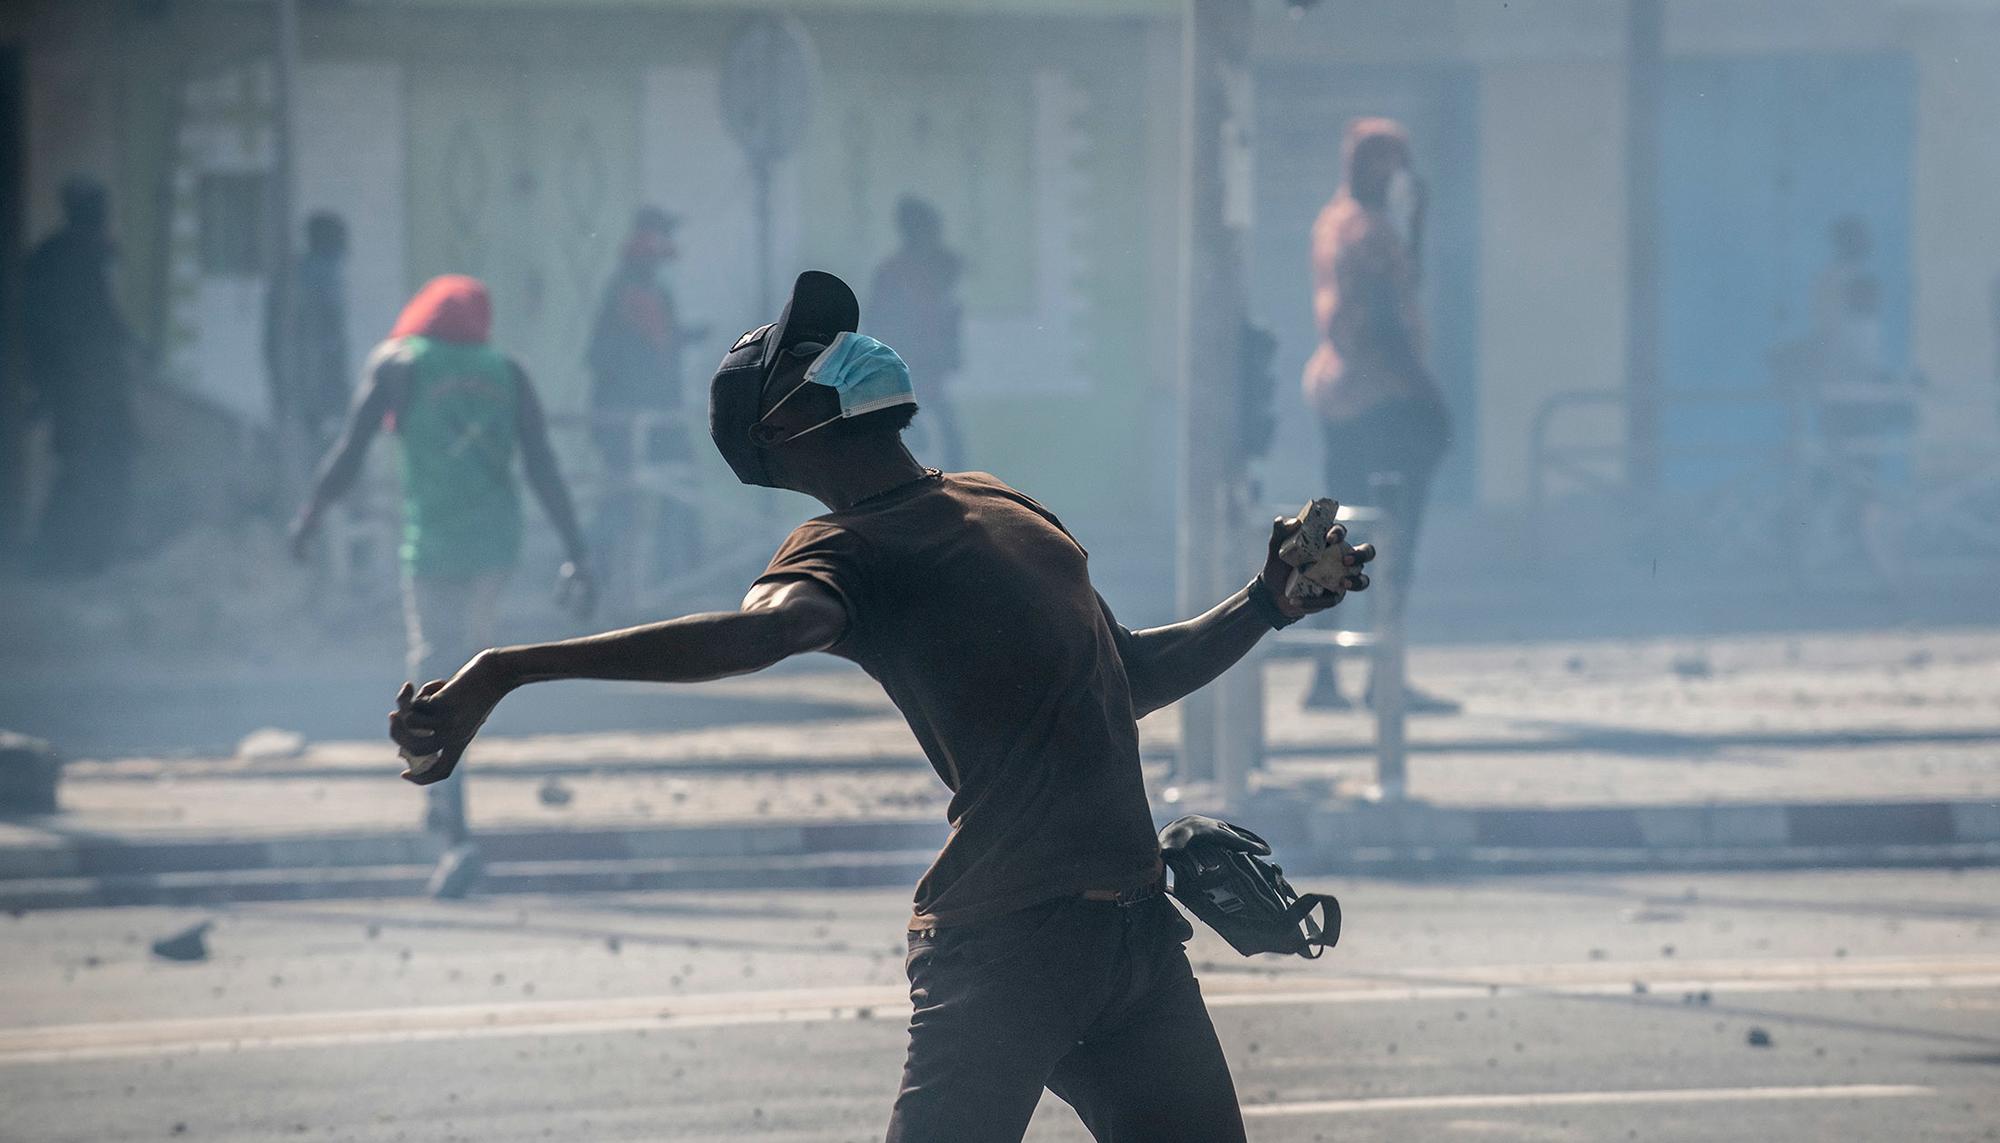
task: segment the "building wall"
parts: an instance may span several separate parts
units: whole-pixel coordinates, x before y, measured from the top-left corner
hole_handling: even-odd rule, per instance
[[[1995,188],[2000,188],[2000,14],[1971,13],[1918,21],[1909,40],[1919,68],[1913,251],[1915,360],[1930,382],[1923,422],[1928,437],[1920,454],[1927,469],[1939,474],[1992,463],[1993,442],[2000,437],[1995,408],[2000,406],[2000,262],[2000,210],[1994,209]]]
[[[1176,166],[1178,101],[1159,81],[1176,76],[1175,11],[1141,17],[1094,10],[1064,19],[975,11],[883,14],[861,6],[806,11],[806,28],[820,50],[823,83],[806,150],[778,173],[774,278],[779,295],[806,261],[840,271],[864,289],[874,262],[890,251],[890,209],[900,189],[964,188],[946,221],[977,257],[966,290],[968,360],[958,388],[976,464],[1008,473],[1073,517],[1126,522],[1155,500],[1159,396],[1170,390],[1172,357],[1155,333],[1177,296],[1173,264],[1176,187],[1156,176]],[[720,126],[717,60],[743,12],[662,6],[597,8],[308,5],[303,12],[296,210],[335,209],[349,217],[351,334],[358,359],[419,278],[450,268],[491,274],[500,318],[558,412],[581,410],[586,326],[635,201],[653,200],[688,216],[676,286],[688,319],[708,326],[713,345],[687,359],[691,391],[735,332],[765,317],[752,297],[750,190],[741,154]],[[266,12],[218,2],[139,8],[109,0],[38,4],[31,31],[31,233],[49,230],[61,178],[84,171],[112,180],[121,221],[132,218],[120,290],[181,381],[256,419],[265,405],[260,344],[265,285],[257,276],[190,273],[195,232],[185,195],[198,171],[268,166],[270,135],[255,113],[267,94],[189,123],[187,86],[247,74],[268,85]],[[1010,151],[976,154],[961,124],[944,124],[922,169],[888,155],[863,196],[829,209],[842,114],[913,126],[965,90],[1007,137]],[[453,141],[436,117],[455,108],[481,118],[490,170],[450,181],[435,152]],[[442,241],[446,214],[481,208],[494,266]],[[613,134],[596,163],[579,158],[577,127],[587,119]],[[909,62],[883,68],[885,50]]]
[[[360,352],[389,328],[407,297],[409,284],[404,122],[406,111],[407,70],[395,60],[312,60],[301,66],[296,116],[298,137],[308,143],[297,152],[298,214],[302,219],[321,209],[341,215],[350,227],[347,275],[348,316],[358,364]]]
[[[1623,378],[1625,239],[1622,139],[1624,108],[1622,71],[1611,62],[1583,59],[1490,64],[1482,69],[1480,109],[1481,232],[1480,309],[1479,498],[1488,503],[1516,503],[1527,493],[1531,420],[1544,399],[1562,391],[1617,389]],[[1623,417],[1596,410],[1565,420],[1564,443],[1608,446],[1622,440]]]
[[[1176,311],[1177,281],[1153,271],[1177,249],[1174,185],[1151,176],[1178,153],[1179,135],[1148,130],[1154,115],[1178,121],[1178,103],[1158,91],[1158,65],[1173,47],[1154,22],[1139,20],[1022,21],[994,19],[812,21],[825,69],[824,95],[804,162],[808,175],[801,249],[806,260],[846,275],[862,294],[864,328],[872,268],[894,245],[890,210],[898,193],[911,189],[936,199],[945,217],[947,239],[965,254],[966,361],[952,390],[968,440],[968,465],[990,469],[1042,499],[1089,541],[1140,532],[1166,545],[1158,525],[1173,485],[1159,481],[1156,408],[1172,384],[1171,356],[1154,343],[1159,315]],[[875,62],[887,45],[913,63],[904,70],[884,69]]]
[[[823,46],[830,95],[858,92],[884,43],[946,74],[1019,77],[1035,170],[1008,287],[974,290],[969,309],[974,355],[958,395],[973,425],[974,460],[1036,485],[1058,509],[1106,523],[1144,518],[1170,484],[1168,404],[1176,339],[1178,40],[1172,5],[1153,17],[1035,18],[814,12],[808,26]],[[1469,63],[1478,68],[1480,219],[1478,419],[1476,499],[1497,505],[1517,501],[1527,489],[1528,431],[1537,404],[1556,390],[1617,387],[1622,374],[1621,6],[1589,0],[1452,0],[1406,5],[1327,0],[1295,21],[1280,0],[1258,0],[1257,54],[1283,61]],[[309,6],[299,114],[308,136],[338,143],[301,148],[300,206],[345,209],[354,221],[353,312],[357,349],[382,327],[418,272],[404,166],[412,75],[469,66],[504,90],[526,59],[546,68],[628,73],[640,140],[630,196],[660,199],[692,217],[681,281],[689,317],[726,327],[746,320],[744,175],[712,103],[714,61],[738,14],[688,10],[593,9],[588,17],[524,7],[481,13],[481,36],[464,36],[466,10],[374,5]],[[1913,361],[1931,375],[1925,463],[1953,465],[1993,432],[1991,282],[2000,265],[2000,223],[1982,199],[2000,172],[1992,125],[2000,91],[2000,34],[1991,5],[1861,0],[1668,0],[1668,51],[1674,54],[1903,51],[1915,61],[1920,92],[1915,167]],[[141,328],[171,336],[147,315],[168,313],[169,220],[162,217],[162,98],[187,72],[254,61],[265,33],[259,9],[223,4],[143,6],[76,0],[34,5],[29,19],[29,237],[54,225],[56,187],[71,173],[97,173],[112,182],[127,243],[118,285]],[[798,236],[812,209],[797,168],[779,179],[780,263],[825,254],[858,280],[885,249],[888,187],[857,244],[810,247]],[[545,355],[561,405],[577,406],[576,361],[555,349]],[[1615,442],[1618,425],[1604,418],[1574,422],[1571,443]],[[599,236],[587,265],[560,268],[578,280],[600,277],[615,236]],[[921,84],[889,95],[904,112],[925,97]],[[1023,378],[1025,355],[1044,375]]]
[[[1280,0],[1263,0],[1256,51],[1266,59],[1353,62],[1470,60],[1480,67],[1481,270],[1479,276],[1479,500],[1496,506],[1516,503],[1528,490],[1529,431],[1536,408],[1549,394],[1568,389],[1616,389],[1623,382],[1623,5],[1586,0],[1518,0],[1506,6],[1463,0],[1433,5],[1379,6],[1360,0],[1325,0],[1298,20],[1286,19]],[[1911,272],[1912,362],[1930,377],[1918,451],[1923,466],[1934,472],[1977,462],[1993,440],[1997,354],[1992,288],[2000,266],[2000,217],[1982,202],[2000,181],[2000,144],[1994,124],[2000,101],[2000,18],[1991,4],[1863,0],[1667,0],[1666,49],[1670,57],[1907,53],[1916,67],[1918,95]],[[1576,445],[1617,445],[1623,422],[1612,413],[1563,419],[1559,440]]]

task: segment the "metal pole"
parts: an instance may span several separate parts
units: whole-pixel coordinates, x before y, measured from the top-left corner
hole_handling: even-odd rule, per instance
[[[1235,239],[1225,216],[1225,127],[1228,117],[1229,85],[1247,63],[1250,0],[1187,0],[1183,52],[1183,181],[1180,388],[1180,487],[1177,538],[1177,603],[1181,615],[1197,614],[1221,598],[1219,549],[1229,540],[1226,511],[1229,450],[1233,447],[1234,393],[1242,319],[1241,275]],[[1182,741],[1178,776],[1182,782],[1215,780],[1217,757],[1222,752],[1219,695],[1198,690],[1180,703]]]
[[[772,274],[773,246],[771,200],[772,171],[770,161],[761,157],[752,157],[753,197],[757,247],[757,266],[758,312],[761,321],[774,316]]]
[[[1368,594],[1373,597],[1376,639],[1370,687],[1376,726],[1377,762],[1376,796],[1383,801],[1400,801],[1407,796],[1406,738],[1405,733],[1406,694],[1404,609],[1394,569],[1387,565],[1371,576]],[[1370,495],[1382,515],[1375,526],[1384,566],[1403,558],[1405,537],[1400,529],[1405,503],[1405,488],[1400,475],[1394,473],[1377,473],[1370,476]]]
[[[1661,92],[1663,83],[1663,0],[1628,0],[1625,166],[1627,255],[1626,360],[1628,487],[1644,502],[1656,492],[1659,484],[1660,412],[1660,303],[1658,215]]]
[[[1240,662],[1212,684],[1216,699],[1215,793],[1221,807],[1240,808],[1249,793],[1248,775],[1261,764],[1264,737],[1262,672],[1264,656],[1260,648],[1253,648]],[[1232,560],[1257,551],[1258,536],[1246,534],[1243,522],[1250,509],[1247,483],[1233,479],[1219,490],[1221,537],[1218,577]],[[1216,594],[1229,590],[1218,586]]]
[[[281,449],[281,478],[286,482],[287,502],[297,502],[303,494],[314,457],[307,456],[307,434],[300,397],[294,257],[295,166],[293,118],[299,45],[298,0],[274,0],[272,139],[268,267],[273,346],[270,365],[274,372],[274,392],[282,395],[282,408],[274,410],[274,429]]]

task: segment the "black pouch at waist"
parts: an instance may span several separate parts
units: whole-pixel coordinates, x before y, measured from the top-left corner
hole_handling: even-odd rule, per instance
[[[1284,878],[1282,868],[1263,859],[1272,853],[1269,844],[1248,829],[1201,815],[1188,815],[1169,824],[1160,835],[1164,861],[1171,875],[1170,894],[1245,956],[1267,953],[1298,955],[1312,960],[1337,943],[1342,928],[1339,902],[1331,895],[1297,893]]]

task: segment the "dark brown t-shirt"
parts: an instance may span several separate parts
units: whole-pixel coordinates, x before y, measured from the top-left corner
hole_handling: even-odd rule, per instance
[[[1159,851],[1142,782],[1135,717],[1113,620],[1090,584],[1086,554],[1046,509],[988,474],[935,474],[846,510],[819,516],[794,530],[759,581],[805,578],[825,586],[845,603],[849,628],[831,651],[859,664],[885,688],[953,796],[948,808],[952,835],[916,889],[917,912],[940,924],[962,924],[1089,889],[1123,890],[1145,886],[1156,876]]]

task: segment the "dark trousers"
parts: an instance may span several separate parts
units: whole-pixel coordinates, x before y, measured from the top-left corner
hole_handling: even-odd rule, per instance
[[[108,402],[101,407],[59,414],[54,420],[55,474],[40,521],[36,566],[47,573],[91,574],[102,570],[129,552],[129,527],[138,444],[129,411]]]
[[[1229,1071],[1182,944],[1193,932],[1167,898],[1156,897],[1131,906],[1066,897],[980,924],[910,932],[907,965],[914,1009],[905,1072],[887,1136],[889,1143],[1019,1143],[1045,1087],[1070,1104],[1099,1143],[1241,1143],[1245,1131]]]
[[[1322,423],[1327,494],[1345,503],[1373,506],[1370,479],[1376,473],[1396,474],[1402,481],[1402,518],[1397,521],[1398,550],[1382,552],[1379,573],[1391,576],[1398,588],[1407,588],[1413,571],[1415,547],[1433,475],[1448,447],[1452,427],[1446,413],[1427,400],[1405,399],[1382,403],[1350,419]]]

